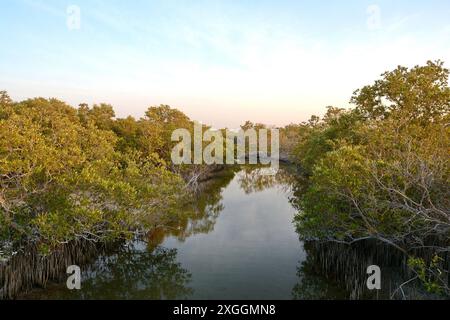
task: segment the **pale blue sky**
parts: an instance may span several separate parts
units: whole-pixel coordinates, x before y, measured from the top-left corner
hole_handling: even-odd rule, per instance
[[[82,102],[106,102],[114,105],[118,116],[142,116],[147,106],[164,103],[181,109],[194,119],[217,126],[235,127],[247,119],[279,125],[306,120],[312,114],[322,114],[327,105],[345,106],[354,90],[374,80],[379,74],[400,64],[410,66],[424,63],[429,59],[441,59],[450,64],[450,1],[443,1],[281,1],[208,1],[42,0],[0,0],[0,90],[5,89],[16,100],[35,96],[58,97],[75,106]],[[69,29],[67,7],[77,5],[81,11],[79,29]]]

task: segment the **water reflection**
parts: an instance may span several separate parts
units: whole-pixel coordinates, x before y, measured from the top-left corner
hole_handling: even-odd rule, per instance
[[[283,168],[274,176],[263,175],[260,168],[243,167],[239,170],[232,169],[224,171],[218,176],[202,185],[204,190],[198,194],[179,216],[183,217],[180,221],[164,228],[159,228],[150,234],[146,240],[131,243],[112,254],[100,256],[96,262],[85,271],[81,291],[69,292],[62,284],[37,294],[39,298],[115,299],[291,299],[293,292],[292,288],[297,281],[298,261],[305,261],[305,255],[292,223],[295,210],[289,203],[288,198],[292,196],[291,187],[293,176],[287,169]]]
[[[235,176],[237,169],[233,167],[219,172],[214,178],[204,182],[200,185],[197,191],[193,196],[191,203],[185,206],[182,213],[177,216],[181,217],[168,226],[158,228],[148,235],[148,245],[150,250],[162,244],[167,237],[176,237],[179,241],[183,241],[193,235],[204,233],[209,233],[214,230],[214,226],[220,214],[224,208],[222,192],[228,186]]]
[[[188,287],[192,275],[179,264],[176,260],[177,251],[173,249],[157,248],[151,252],[139,248],[139,243],[134,243],[127,246],[114,255],[101,257],[92,268],[87,273],[87,278],[83,282],[83,290],[78,291],[79,294],[77,298],[86,299],[181,299],[186,298],[192,294],[192,289]]]
[[[291,299],[292,286],[296,281],[296,270],[297,262],[303,259],[302,247],[292,223],[295,211],[288,201],[290,190],[287,181],[289,177],[282,169],[276,176],[261,175],[263,168],[243,167],[221,191],[220,196],[221,211],[211,232],[195,234],[181,241],[175,237],[166,237],[163,246],[178,248],[178,259],[193,275],[192,286],[195,290],[191,298],[198,299]]]
[[[176,261],[177,250],[159,247],[151,251],[146,250],[146,244],[138,241],[126,245],[117,250],[115,254],[100,256],[95,263],[82,270],[82,290],[68,291],[63,285],[52,285],[45,291],[39,290],[33,292],[25,298],[54,299],[105,299],[109,300],[122,299],[148,299],[152,300],[169,299],[184,299],[189,297],[193,291],[189,286],[191,274]]]
[[[296,300],[333,300],[337,299],[341,300],[349,298],[349,294],[344,290],[334,281],[323,276],[321,272],[317,270],[316,266],[309,257],[306,260],[299,263],[297,270],[298,283],[293,286],[292,293],[292,298]]]
[[[273,188],[278,188],[290,196],[291,186],[296,182],[292,167],[286,166],[282,167],[275,175],[267,175],[265,167],[248,166],[232,167],[224,170],[220,172],[213,178],[202,183],[197,191],[193,196],[192,202],[184,208],[183,213],[178,215],[179,219],[164,227],[159,227],[149,234],[148,238],[149,248],[154,248],[163,243],[167,237],[176,237],[179,241],[183,241],[191,236],[202,233],[206,234],[213,231],[216,221],[221,213],[225,209],[223,201],[223,192],[235,178],[239,186],[247,195]]]
[[[238,174],[237,178],[241,188],[246,194],[263,191],[267,189],[276,187],[282,189],[285,193],[290,195],[291,190],[296,181],[295,169],[291,166],[283,166],[273,175],[267,175],[268,167],[260,167],[250,166],[242,166],[242,170]]]
[[[395,248],[379,241],[373,240],[366,240],[351,245],[329,242],[307,242],[303,244],[306,254],[306,259],[300,263],[298,271],[299,283],[293,288],[293,296],[297,299],[430,299],[440,299],[444,297],[427,293],[419,280],[411,281],[415,276],[407,264],[408,257],[403,253]],[[381,270],[381,290],[368,290],[366,283],[368,277],[366,268],[371,265],[378,265]],[[420,252],[420,256],[426,257],[427,252]],[[402,290],[398,290],[403,283]]]

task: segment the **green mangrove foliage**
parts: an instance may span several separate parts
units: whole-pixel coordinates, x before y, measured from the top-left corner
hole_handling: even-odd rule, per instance
[[[180,112],[165,106],[149,108],[145,118],[136,121],[131,117],[124,119],[115,119],[113,108],[107,104],[96,105],[90,109],[85,104],[76,109],[58,100],[37,98],[14,103],[5,92],[0,92],[0,238],[4,248],[13,244],[31,242],[38,243],[43,253],[47,253],[59,245],[77,239],[101,242],[133,235],[170,222],[180,214],[177,208],[184,202],[187,191],[182,177],[171,170],[167,153],[170,140],[165,134],[170,128],[190,125],[190,120]]]
[[[307,177],[308,186],[298,201],[301,211],[295,218],[299,234],[306,239],[330,240],[349,243],[364,239],[374,238],[387,242],[401,250],[409,253],[418,248],[432,248],[438,256],[450,251],[450,193],[449,158],[450,136],[449,132],[450,90],[448,83],[449,72],[439,60],[411,68],[399,67],[393,71],[384,73],[380,80],[355,92],[351,100],[355,105],[355,109],[347,110],[330,107],[322,119],[315,117],[298,127],[299,141],[292,152],[292,157],[303,169]],[[441,272],[435,279],[448,291],[447,273]],[[425,266],[416,260],[411,260],[413,266]],[[437,268],[438,257],[434,260],[429,266]],[[429,288],[436,288],[428,283]]]

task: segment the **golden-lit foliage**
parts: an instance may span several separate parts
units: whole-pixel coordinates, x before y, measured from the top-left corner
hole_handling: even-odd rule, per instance
[[[0,218],[1,238],[10,241],[38,241],[45,253],[59,244],[80,238],[96,241],[104,241],[129,236],[134,232],[147,230],[177,218],[175,208],[181,204],[185,192],[183,179],[168,169],[165,161],[167,138],[160,133],[165,130],[150,117],[136,121],[132,118],[116,120],[111,105],[96,105],[90,109],[85,105],[75,109],[58,100],[38,98],[14,103],[5,92],[1,92],[0,107]],[[161,112],[175,114],[186,123],[190,120],[180,112],[164,106],[156,108],[150,108],[148,114]],[[165,122],[176,126],[180,124],[175,116]]]
[[[384,73],[380,80],[355,92],[352,101],[357,107],[351,110],[329,108],[323,120],[313,116],[310,122],[301,125],[300,139],[293,151],[293,157],[309,177],[308,186],[297,202],[302,211],[296,216],[297,228],[303,238],[351,242],[374,237],[407,252],[414,248],[431,246],[439,253],[448,251],[450,240],[450,173],[449,166],[450,134],[449,130],[450,92],[448,84],[448,72],[439,61],[410,69],[399,67],[393,71]]]

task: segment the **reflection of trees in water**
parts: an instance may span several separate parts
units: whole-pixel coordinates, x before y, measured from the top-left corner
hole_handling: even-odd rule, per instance
[[[67,278],[66,271],[67,266],[75,264],[79,265],[83,265],[91,263],[96,260],[97,256],[110,249],[113,244],[105,244],[101,246],[85,240],[77,240],[63,245],[48,256],[41,256],[37,244],[31,244],[25,249],[16,254],[6,263],[0,263],[0,299],[12,299],[17,297],[20,293],[32,289],[33,286],[44,287],[48,284],[50,280],[63,281]]]
[[[300,264],[297,269],[297,274],[299,281],[294,287],[292,291],[292,298],[296,300],[315,300],[319,299],[322,300],[347,299],[349,296],[337,283],[330,281],[317,272],[316,267],[312,262],[312,259],[308,259]]]
[[[302,211],[301,203],[303,195],[305,194],[309,186],[309,182],[307,177],[303,175],[300,174],[296,174],[293,182],[291,186],[291,196],[289,199],[289,201],[294,208],[298,211]]]
[[[295,181],[295,177],[292,173],[292,168],[288,166],[284,166],[280,167],[276,174],[272,175],[267,174],[269,168],[259,166],[257,167],[253,166],[248,165],[242,166],[242,170],[238,174],[238,182],[246,194],[248,194],[256,192],[260,192],[268,188],[281,187],[284,192],[288,192],[291,186]]]
[[[217,219],[224,208],[222,201],[223,200],[222,193],[224,189],[228,186],[233,179],[236,173],[236,168],[232,167],[220,172],[213,178],[200,184],[196,193],[192,195],[192,201],[184,207],[182,212],[177,216],[180,218],[167,226],[155,229],[148,237],[150,249],[155,247],[162,243],[167,236],[173,236],[182,241],[195,234],[211,232],[214,228]]]
[[[277,174],[271,176],[263,174],[266,167],[246,165],[248,166],[237,166],[229,167],[219,172],[211,179],[200,184],[196,192],[193,196],[192,202],[184,208],[182,212],[177,216],[178,219],[168,226],[155,229],[148,237],[149,243],[149,248],[154,248],[163,242],[167,236],[173,236],[183,240],[195,234],[211,232],[214,228],[217,219],[224,208],[222,192],[227,187],[237,174],[239,186],[248,194],[277,186],[283,187],[283,191],[288,192],[291,184],[295,182],[295,177],[292,173],[292,168],[285,166],[280,167]]]
[[[82,290],[73,292],[79,299],[181,299],[189,297],[192,294],[193,290],[187,287],[191,279],[191,275],[176,262],[176,257],[177,253],[176,249],[167,249],[159,247],[152,252],[145,250],[138,250],[135,246],[140,243],[134,243],[122,248],[120,251],[112,255],[100,256],[96,263],[90,267],[86,273],[88,275],[82,282]]]
[[[363,241],[350,245],[329,242],[323,243],[310,241],[303,244],[308,257],[298,268],[299,283],[293,289],[293,297],[297,299],[328,299],[332,298],[353,299],[378,299],[403,298],[403,295],[399,296],[400,292],[395,291],[400,285],[413,277],[411,270],[407,267],[407,257],[400,251],[383,243],[375,241]],[[366,268],[371,265],[378,265],[381,269],[381,281],[382,289],[371,291],[367,289],[366,282],[368,277]],[[403,287],[406,298],[410,299],[430,297],[423,289],[419,282],[415,281]]]

